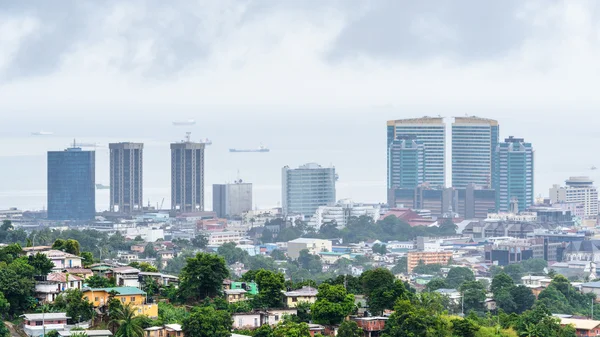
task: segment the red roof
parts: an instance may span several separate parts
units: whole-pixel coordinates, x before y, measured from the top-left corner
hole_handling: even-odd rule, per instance
[[[83,279],[79,277],[74,275],[68,275],[64,273],[51,273],[47,275],[47,280],[50,281],[59,282],[63,283],[71,281],[80,281]]]

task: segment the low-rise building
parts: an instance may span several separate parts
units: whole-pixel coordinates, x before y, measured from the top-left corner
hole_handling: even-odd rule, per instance
[[[293,259],[297,259],[301,251],[306,249],[311,254],[316,255],[320,252],[332,252],[332,243],[330,240],[326,240],[309,238],[299,238],[288,242],[287,248],[288,250],[288,256]]]
[[[51,260],[54,265],[53,270],[59,271],[63,269],[70,268],[82,268],[82,258],[78,256],[71,254],[58,250],[54,250],[50,249],[52,250],[36,251],[32,250],[25,253],[29,256],[37,254],[38,252],[47,256],[47,258]]]
[[[238,244],[243,237],[241,233],[233,231],[225,231],[221,232],[208,232],[208,245],[214,245],[219,246],[225,243],[232,242]]]
[[[293,291],[284,292],[285,303],[288,308],[296,308],[299,303],[309,303],[311,304],[316,302],[318,290],[312,287],[306,286],[301,288]]]
[[[436,264],[447,265],[451,258],[453,254],[451,251],[429,252],[422,252],[419,251],[415,252],[409,252],[407,255],[407,262],[408,272],[411,273],[414,268],[421,262],[424,264]]]
[[[130,267],[120,267],[111,269],[115,278],[117,286],[122,287],[139,287],[139,278],[140,270],[136,268]]]
[[[223,291],[226,297],[227,302],[230,303],[235,303],[243,301],[247,300],[246,299],[246,291],[242,289],[229,289]]]
[[[266,313],[257,311],[256,312],[240,313],[234,313],[232,316],[233,323],[232,327],[235,329],[255,329],[259,327],[265,323],[266,317]]]
[[[86,279],[92,276],[93,276],[93,272],[91,269],[81,268],[68,268],[61,271],[64,273],[66,273],[70,275],[74,275],[79,277],[85,280]]]
[[[157,326],[151,327],[144,329],[144,337],[184,337],[184,334],[182,330],[182,326],[179,324],[168,324],[161,326]]]
[[[600,336],[600,321],[596,320],[581,319],[565,318],[560,318],[560,324],[564,326],[568,325],[572,325],[576,330],[576,334],[578,337],[589,336]]]
[[[122,301],[120,302],[125,305],[130,304],[136,309],[136,315],[145,315],[152,318],[158,317],[158,306],[154,303],[147,303],[147,293],[138,288],[132,287],[115,287],[113,288],[87,288],[83,290],[84,299],[92,303],[95,308],[102,307],[108,304],[111,293],[115,292],[115,299]]]
[[[50,273],[42,280],[36,280],[35,289],[35,296],[41,303],[53,303],[59,293],[71,289],[81,289],[83,286],[83,279],[77,276],[61,273]]]
[[[41,313],[39,314],[26,314],[22,315],[23,319],[23,329],[25,333],[29,336],[33,337],[44,336],[50,331],[54,330],[61,331],[65,330],[68,318],[66,313]]]
[[[352,317],[351,319],[357,323],[358,327],[362,329],[365,336],[369,337],[374,336],[379,336],[383,331],[385,327],[388,317],[378,316],[371,317]]]

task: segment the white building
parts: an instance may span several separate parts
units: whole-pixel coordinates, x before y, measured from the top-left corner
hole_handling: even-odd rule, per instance
[[[215,245],[219,246],[225,243],[233,242],[234,243],[239,244],[243,237],[241,233],[233,231],[225,231],[221,232],[207,232],[208,238],[208,245]]]
[[[598,200],[598,191],[593,184],[593,180],[587,177],[570,177],[566,182],[566,186],[553,185],[549,192],[550,200],[552,204],[559,203],[569,203],[582,204],[584,208],[584,215],[586,219],[595,219],[599,213]]]
[[[307,249],[311,255],[316,255],[321,252],[332,252],[332,243],[330,240],[326,240],[309,238],[299,238],[288,242],[287,248],[288,250],[288,256],[293,259],[298,259],[301,250]]]
[[[129,239],[133,239],[139,235],[145,242],[155,242],[158,240],[164,240],[164,230],[160,228],[148,227],[136,227],[134,228],[127,228],[125,236]]]
[[[82,268],[82,261],[81,257],[61,251],[53,249],[41,251],[31,250],[27,251],[27,255],[30,256],[39,253],[46,255],[48,259],[50,259],[54,265],[53,269],[58,271],[69,268]]]
[[[323,167],[315,163],[308,163],[296,169],[292,169],[286,165],[282,170],[282,211],[284,215],[292,214],[310,216],[315,213],[318,207],[328,205],[335,203],[336,197],[336,192],[335,185],[337,178],[335,168],[331,167],[329,168]]]
[[[132,267],[120,267],[118,268],[113,268],[112,270],[118,287],[134,287],[139,288],[140,284],[139,283],[139,278],[140,270]]]
[[[23,329],[25,333],[29,336],[34,337],[43,336],[52,330],[61,331],[65,330],[68,318],[65,313],[42,313],[38,314],[26,314],[22,315],[23,319]]]
[[[83,279],[77,276],[63,273],[51,273],[47,275],[46,280],[42,281],[36,281],[35,288],[35,297],[42,303],[53,303],[59,293],[71,289],[82,289],[83,285]]]
[[[379,219],[381,207],[378,205],[367,205],[358,203],[354,203],[351,199],[342,199],[332,206],[319,206],[309,222],[310,225],[318,229],[325,223],[334,222],[336,223],[338,228],[342,228],[345,227],[350,217],[370,216],[375,222]]]

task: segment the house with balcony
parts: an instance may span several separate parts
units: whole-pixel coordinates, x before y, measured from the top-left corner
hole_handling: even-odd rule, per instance
[[[121,303],[125,305],[130,304],[136,309],[136,315],[145,315],[152,318],[158,317],[158,307],[156,303],[149,303],[147,300],[147,293],[138,288],[134,287],[115,287],[113,288],[87,288],[83,289],[84,299],[92,303],[95,308],[104,308],[108,303],[111,293],[115,294],[114,298],[121,301]]]
[[[372,317],[352,317],[351,319],[357,323],[358,327],[362,329],[365,337],[376,337],[380,336],[383,332],[386,323],[389,317],[379,316],[374,316]]]
[[[139,277],[140,271],[139,269],[127,266],[128,267],[118,267],[112,269],[112,274],[115,278],[117,286],[122,287],[140,287],[139,281]]]
[[[59,293],[71,289],[82,289],[83,285],[83,279],[77,276],[64,273],[51,273],[46,276],[36,280],[35,289],[35,297],[42,303],[53,303]]]
[[[312,304],[316,302],[318,290],[309,286],[305,286],[296,290],[285,292],[283,294],[285,298],[285,303],[288,308],[296,308],[298,304],[303,302]]]
[[[71,254],[58,250],[51,250],[39,251],[29,251],[26,253],[28,257],[29,256],[39,253],[46,255],[48,259],[50,259],[54,265],[53,270],[58,271],[68,268],[82,268],[82,258],[78,256]]]
[[[28,336],[32,337],[36,337],[43,336],[52,330],[61,331],[65,330],[67,323],[67,319],[70,317],[67,317],[66,313],[41,313],[39,314],[25,314],[21,316],[23,319],[23,330]]]

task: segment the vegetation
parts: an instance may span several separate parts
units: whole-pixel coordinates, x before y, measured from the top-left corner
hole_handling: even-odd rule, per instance
[[[223,257],[213,254],[203,253],[199,253],[194,257],[188,258],[187,262],[180,275],[180,286],[179,288],[182,298],[188,302],[195,303],[207,297],[213,298],[221,293],[222,284],[224,279],[230,275]]]
[[[217,310],[211,306],[195,307],[188,317],[184,319],[182,328],[183,332],[186,337],[229,337],[231,334],[231,330],[232,322],[231,317],[227,311]]]

